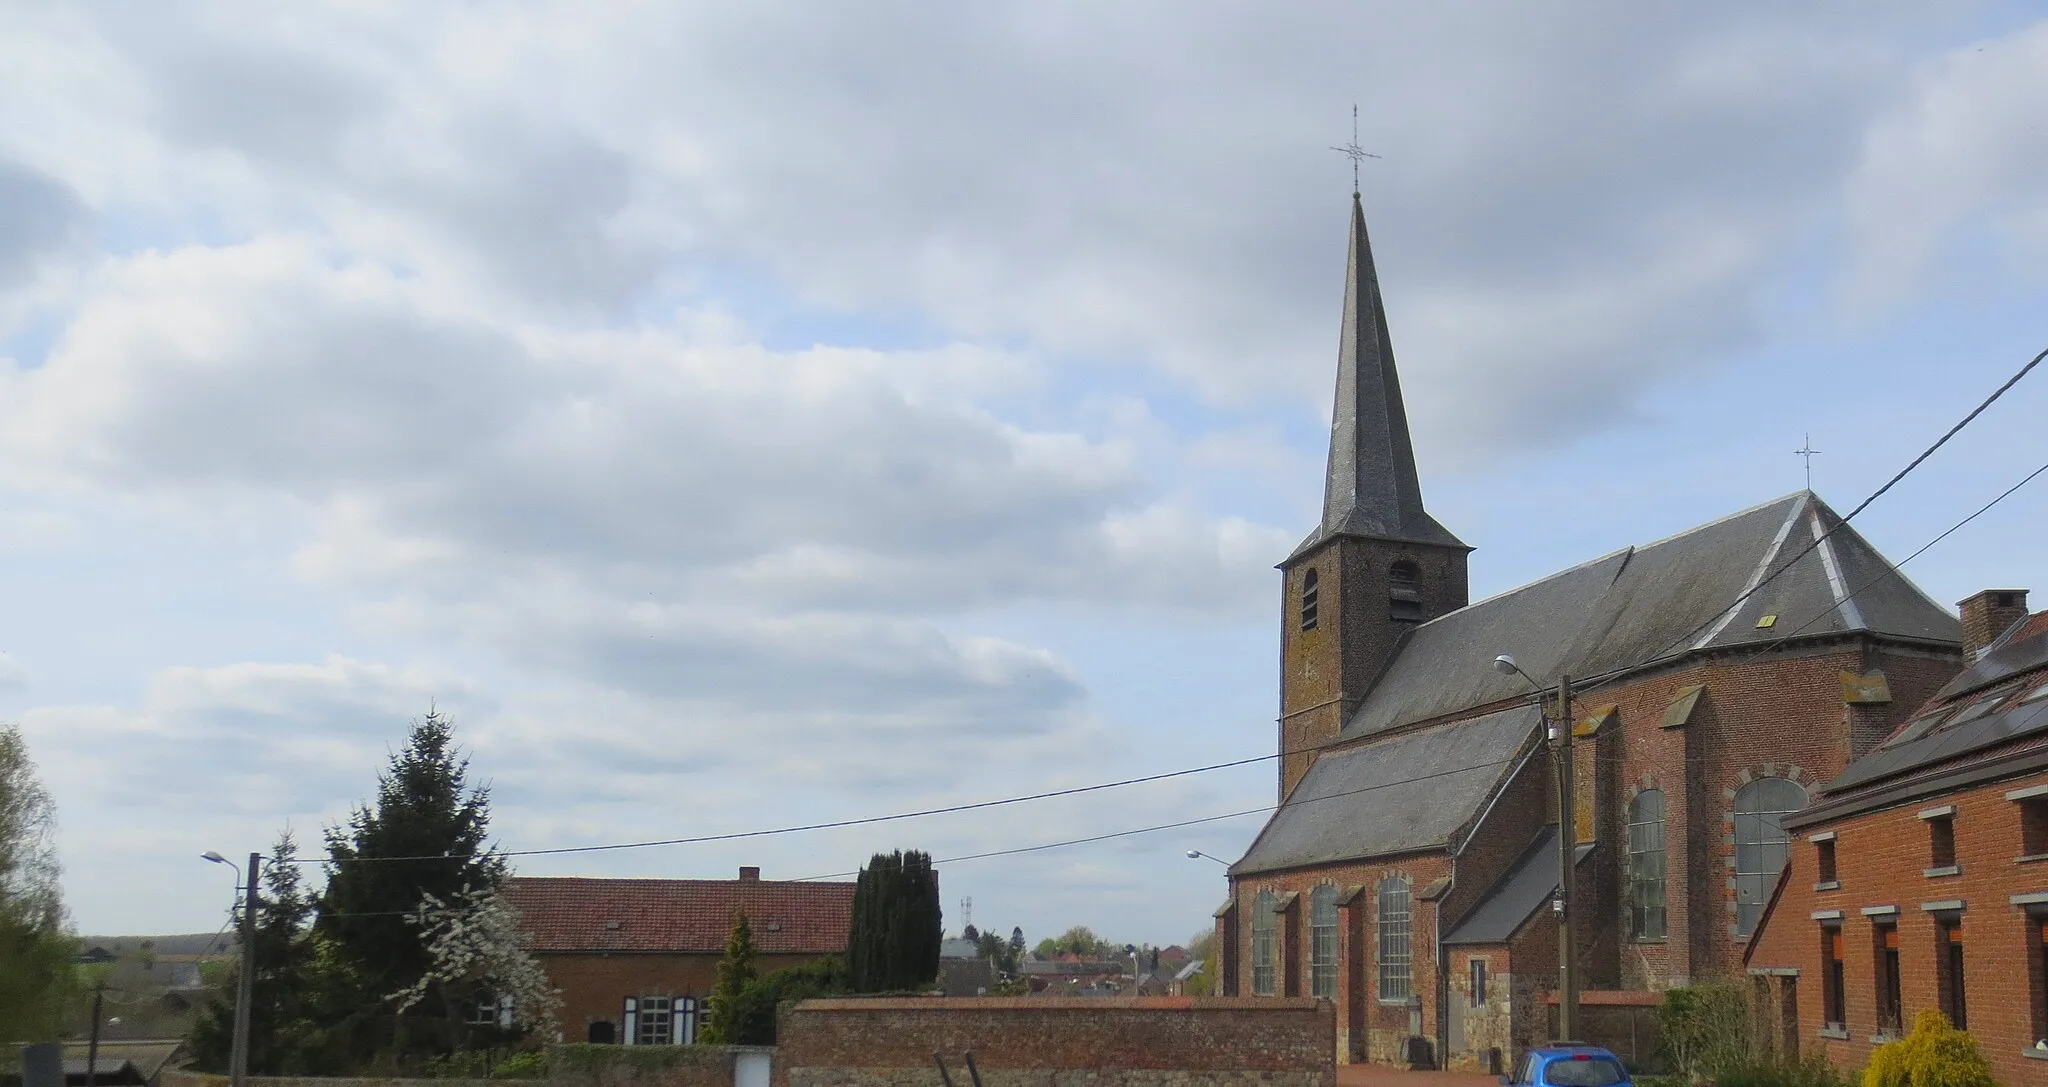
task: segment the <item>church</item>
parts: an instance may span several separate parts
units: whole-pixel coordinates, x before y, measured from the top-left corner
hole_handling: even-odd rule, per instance
[[[1332,430],[1321,521],[1279,567],[1283,576],[1278,778],[1279,806],[1229,873],[1230,898],[1216,913],[1222,993],[1326,998],[1336,1004],[1338,1060],[1501,1069],[1528,1045],[1549,1038],[1559,980],[1561,834],[1572,835],[1571,922],[1584,1033],[1598,1037],[1603,1011],[1649,1008],[1663,989],[1742,974],[1742,955],[1787,858],[1785,819],[1961,669],[1961,627],[1810,490],[1778,497],[1659,541],[1622,549],[1482,601],[1469,601],[1468,570],[1475,549],[1430,515],[1423,501],[1364,211],[1354,192]],[[1567,675],[1576,689],[1568,745],[1571,775],[1563,775],[1538,690]],[[1520,671],[1494,666],[1506,654]]]

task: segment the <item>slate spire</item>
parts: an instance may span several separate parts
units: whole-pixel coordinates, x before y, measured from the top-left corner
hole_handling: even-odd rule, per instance
[[[1425,511],[1386,316],[1359,194],[1354,191],[1335,399],[1322,522],[1294,554],[1298,556],[1324,539],[1345,535],[1458,547],[1466,546]]]

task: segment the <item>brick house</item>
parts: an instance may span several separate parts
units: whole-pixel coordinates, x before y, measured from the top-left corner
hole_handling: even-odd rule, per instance
[[[686,1044],[694,1040],[734,916],[742,911],[748,916],[762,974],[846,952],[855,884],[848,882],[762,881],[758,867],[743,867],[737,880],[617,879],[544,877],[512,877],[504,894],[520,911],[532,948],[564,1002],[558,1017],[566,1039],[627,1044]]]
[[[1967,650],[1974,661],[1879,746],[1826,786],[1813,804],[1784,823],[1796,845],[1746,959],[1758,995],[1774,1003],[1783,1045],[1793,1050],[1817,1048],[1842,1067],[1860,1067],[1876,1044],[1909,1028],[1919,1010],[1933,1007],[1976,1035],[2003,1083],[2048,1080],[2048,760],[2048,612],[2028,617],[2024,590],[1989,590],[1961,603]]]
[[[1804,807],[1808,791],[1875,745],[1960,668],[1960,627],[1811,491],[1786,495],[1654,543],[1624,549],[1475,604],[1467,600],[1468,547],[1425,510],[1362,209],[1354,195],[1337,386],[1322,522],[1279,567],[1283,576],[1279,807],[1229,874],[1230,898],[1216,913],[1222,993],[1322,997],[1336,1002],[1339,1060],[1395,1062],[1422,1038],[1432,1059],[1456,1066],[1489,1065],[1548,1035],[1546,996],[1558,981],[1556,775],[1542,711],[1525,680],[1490,667],[1504,653],[1544,683],[1575,676],[1575,936],[1588,1005],[1640,1005],[1639,994],[1742,971],[1742,953],[1784,861],[1781,815]],[[1582,516],[1613,516],[1589,497]]]

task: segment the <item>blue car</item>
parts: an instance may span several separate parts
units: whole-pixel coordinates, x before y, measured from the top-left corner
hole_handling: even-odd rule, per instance
[[[1620,1060],[1610,1050],[1581,1043],[1559,1042],[1529,1050],[1523,1057],[1515,1075],[1501,1077],[1502,1084],[1512,1087],[1633,1087],[1632,1078]]]

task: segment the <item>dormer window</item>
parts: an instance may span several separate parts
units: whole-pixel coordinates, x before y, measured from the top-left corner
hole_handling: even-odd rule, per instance
[[[1317,571],[1311,567],[1303,577],[1300,605],[1300,631],[1310,631],[1316,629],[1318,624],[1318,594],[1319,576]]]
[[[1412,561],[1400,560],[1390,565],[1388,572],[1390,618],[1402,622],[1420,622],[1425,618],[1419,590],[1419,569]]]

